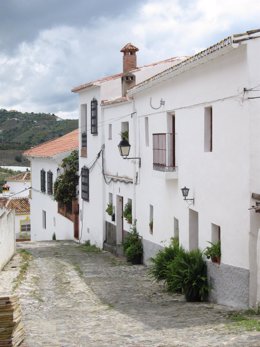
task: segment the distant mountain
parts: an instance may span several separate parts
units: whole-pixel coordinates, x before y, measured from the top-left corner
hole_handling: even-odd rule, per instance
[[[77,128],[78,126],[78,120],[64,120],[52,114],[38,113],[24,113],[16,111],[8,111],[4,109],[0,109],[0,150],[25,150],[46,141],[59,137]]]

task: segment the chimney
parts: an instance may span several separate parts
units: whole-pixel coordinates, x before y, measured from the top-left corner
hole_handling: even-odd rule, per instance
[[[137,65],[136,52],[140,50],[139,49],[130,43],[127,43],[121,50],[121,51],[124,55],[123,56],[123,73],[129,72],[130,71],[134,69],[136,69]]]
[[[120,51],[124,53],[123,58],[123,74],[121,79],[122,89],[122,96],[125,97],[128,90],[134,86],[136,82],[136,78],[134,74],[129,71],[136,69],[137,65],[136,52],[140,50],[129,42],[128,44],[124,46]]]

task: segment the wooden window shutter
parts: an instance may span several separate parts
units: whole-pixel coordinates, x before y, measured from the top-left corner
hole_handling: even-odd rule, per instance
[[[41,172],[41,192],[44,192],[45,194],[46,190],[46,174],[44,169],[42,169]]]
[[[98,134],[98,104],[96,99],[94,97],[91,102],[91,134],[96,135]]]
[[[47,193],[50,195],[54,194],[53,193],[53,173],[50,171],[48,171],[47,176]]]
[[[83,167],[81,173],[81,191],[82,199],[86,201],[89,201],[89,169],[87,167]]]

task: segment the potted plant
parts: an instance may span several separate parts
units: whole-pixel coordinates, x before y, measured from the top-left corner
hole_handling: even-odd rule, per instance
[[[115,221],[115,218],[114,207],[112,203],[108,203],[107,206],[106,211],[109,216],[111,216],[111,220],[114,221]]]
[[[125,205],[123,213],[123,215],[126,220],[129,224],[132,224],[132,205],[131,201],[128,201]]]
[[[220,241],[216,241],[218,242],[207,242],[211,245],[205,248],[204,253],[207,258],[212,260],[212,262],[220,264],[221,254],[221,245]]]
[[[131,262],[133,264],[140,264],[142,263],[143,249],[142,241],[136,229],[136,226],[134,225],[131,230],[128,234],[123,243],[123,247],[124,253],[127,259],[127,261]]]
[[[113,214],[113,207],[112,203],[108,203],[107,205],[106,212],[108,215],[112,216]]]

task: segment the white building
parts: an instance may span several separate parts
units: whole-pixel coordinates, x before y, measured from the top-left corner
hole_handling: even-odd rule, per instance
[[[6,183],[9,187],[9,192],[10,196],[21,197],[29,197],[31,182],[31,175],[30,171],[26,171],[24,172],[23,172],[7,178],[7,182]]]
[[[260,148],[259,136],[260,128],[260,72],[258,64],[260,49],[260,30],[232,36],[197,54],[134,86],[120,99],[112,91],[113,77],[73,89],[80,94],[81,120],[81,153],[82,183],[80,208],[83,215],[82,221],[83,239],[88,239],[100,246],[107,243],[120,245],[125,231],[129,231],[129,226],[122,216],[123,207],[131,198],[133,219],[137,219],[137,228],[143,239],[145,262],[174,236],[179,237],[180,242],[186,249],[205,248],[209,241],[221,241],[221,265],[208,262],[209,275],[213,288],[210,299],[219,303],[240,307],[255,306],[260,302],[260,242],[259,238],[260,216],[257,212],[256,200],[251,196],[260,200],[260,166],[259,162]],[[130,157],[139,158],[125,161],[119,156],[117,146],[121,138],[120,133],[127,130],[131,147]],[[115,210],[115,222],[105,211],[108,202],[112,202]],[[184,200],[180,189],[186,186],[190,189],[188,200]],[[85,112],[91,104],[93,112]],[[248,210],[253,204],[256,208]]]
[[[31,204],[31,240],[35,241],[52,240],[54,233],[57,240],[72,240],[78,237],[78,225],[77,206],[73,206],[73,210],[70,214],[62,208],[58,209],[58,203],[54,200],[53,191],[53,185],[59,173],[62,160],[70,154],[74,150],[78,150],[78,129],[63,136],[51,141],[44,143],[26,151],[24,154],[31,162],[31,177],[32,181]]]

